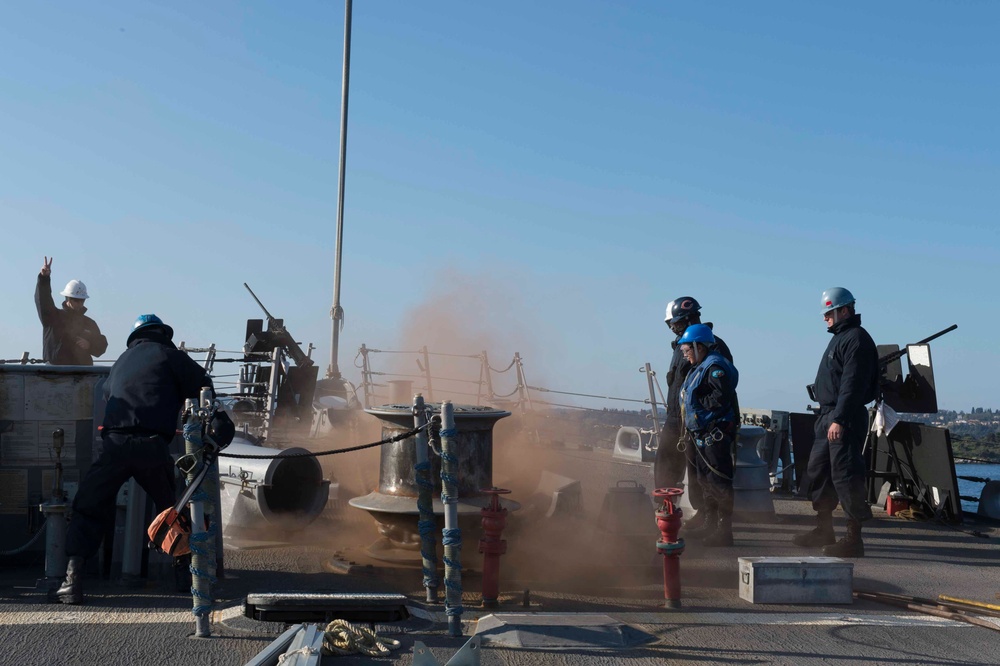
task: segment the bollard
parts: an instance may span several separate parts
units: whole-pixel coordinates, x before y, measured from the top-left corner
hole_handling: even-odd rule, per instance
[[[490,489],[482,489],[482,493],[491,496],[491,501],[489,505],[481,510],[483,535],[479,542],[479,552],[483,554],[482,595],[482,605],[486,608],[498,608],[499,586],[500,556],[507,551],[507,541],[500,538],[503,530],[506,525],[507,509],[500,506],[499,495],[504,494],[510,494],[510,490],[494,487]]]
[[[676,609],[681,608],[680,561],[679,556],[684,553],[685,541],[677,536],[682,523],[683,511],[675,504],[683,494],[683,490],[678,488],[660,488],[653,491],[653,496],[663,502],[656,512],[656,523],[662,535],[656,544],[657,552],[664,557],[664,582],[665,608]]]

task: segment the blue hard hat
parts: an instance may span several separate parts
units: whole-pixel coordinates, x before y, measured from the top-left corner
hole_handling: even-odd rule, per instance
[[[855,299],[848,289],[840,287],[836,287],[825,290],[822,295],[823,307],[823,315],[829,312],[855,303]]]
[[[715,344],[715,338],[711,328],[707,325],[703,324],[693,324],[686,329],[682,336],[677,340],[678,344],[689,344],[697,342],[707,346],[711,346]]]
[[[132,330],[127,340],[127,344],[131,342],[136,334],[141,330],[147,329],[154,326],[157,326],[163,329],[168,339],[172,339],[173,333],[173,328],[165,324],[156,314],[143,314],[138,316],[133,325]]]

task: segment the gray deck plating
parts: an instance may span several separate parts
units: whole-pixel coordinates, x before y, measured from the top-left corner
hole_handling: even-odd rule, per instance
[[[616,648],[570,647],[554,651],[483,644],[482,663],[509,666],[552,663],[649,665],[669,663],[892,664],[995,664],[1000,650],[1000,632],[864,601],[846,607],[753,605],[738,599],[738,556],[793,557],[819,553],[793,548],[789,539],[810,523],[808,502],[776,501],[777,521],[764,524],[737,523],[733,548],[705,549],[692,542],[682,557],[683,608],[677,611],[662,610],[662,574],[654,552],[655,526],[651,526],[647,558],[637,553],[638,566],[618,568],[596,558],[588,572],[559,572],[560,550],[549,552],[552,567],[534,577],[515,567],[523,535],[511,530],[511,548],[501,563],[501,608],[493,612],[509,616],[522,614],[522,591],[530,587],[533,615],[571,623],[581,615],[601,615],[653,638],[647,643]],[[41,570],[41,563],[0,569],[0,641],[4,663],[35,664],[186,664],[245,664],[274,640],[283,627],[241,618],[241,603],[248,593],[264,590],[393,594],[404,594],[413,616],[404,622],[378,625],[378,631],[400,639],[403,647],[378,663],[412,664],[414,642],[419,640],[444,664],[477,629],[476,623],[488,613],[466,600],[465,637],[451,638],[444,629],[442,608],[424,605],[419,570],[354,577],[330,572],[323,566],[337,549],[351,547],[337,537],[350,531],[369,543],[377,537],[369,518],[346,512],[321,542],[285,548],[227,551],[227,579],[218,587],[212,639],[189,639],[193,629],[189,595],[152,585],[136,591],[112,583],[86,580],[87,604],[76,608],[49,604],[33,585]],[[976,526],[991,538],[985,539],[941,525],[880,517],[865,528],[866,558],[855,560],[854,581],[857,589],[935,598],[940,594],[996,603],[1000,529]],[[633,478],[651,488],[648,467],[607,464],[607,453],[574,451],[564,457],[579,467],[561,466],[560,473],[584,480],[584,502],[592,516],[603,498],[592,478],[595,461],[603,461],[610,477],[597,480],[605,488],[617,478]],[[329,657],[323,663],[348,665],[373,663],[369,657]],[[477,590],[478,578],[471,573],[466,582],[467,591]]]

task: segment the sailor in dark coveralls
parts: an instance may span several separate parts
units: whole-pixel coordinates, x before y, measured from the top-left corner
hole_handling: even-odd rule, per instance
[[[654,482],[657,488],[682,486],[686,467],[688,482],[685,490],[689,501],[697,513],[685,522],[686,533],[690,535],[699,530],[704,531],[715,527],[705,523],[708,516],[704,510],[703,491],[697,473],[694,450],[689,446],[677,446],[684,432],[681,416],[680,393],[681,387],[692,366],[685,358],[678,344],[680,338],[689,326],[701,323],[700,313],[701,307],[697,300],[689,296],[682,296],[670,302],[666,308],[665,322],[676,336],[671,345],[673,351],[667,375],[666,415],[658,439],[658,446],[654,463]],[[723,340],[715,336],[715,349],[732,363],[732,354]],[[705,323],[711,329],[713,323]]]
[[[861,524],[872,517],[865,490],[866,467],[862,452],[869,426],[867,404],[876,399],[878,388],[878,353],[873,339],[861,325],[861,316],[855,313],[855,298],[846,288],[833,288],[823,292],[823,316],[832,338],[820,362],[814,387],[814,398],[821,406],[815,426],[815,438],[809,459],[805,485],[817,515],[817,527],[792,539],[799,546],[824,546],[823,555],[838,557],[863,557],[864,549],[861,534]],[[839,502],[847,516],[847,534],[836,543],[831,514]]]
[[[108,343],[94,320],[85,315],[87,309],[83,303],[89,296],[85,284],[78,280],[71,280],[60,294],[64,299],[61,309],[56,307],[52,296],[51,279],[52,258],[45,257],[38,276],[34,298],[38,315],[43,327],[43,360],[54,365],[93,365],[92,357],[99,357],[106,351]]]
[[[137,319],[127,341],[127,349],[114,364],[104,386],[104,396],[107,402],[101,433],[103,442],[102,452],[86,474],[75,497],[67,534],[66,551],[69,559],[65,581],[55,594],[61,603],[78,604],[83,602],[81,579],[85,559],[95,553],[114,513],[115,499],[122,484],[133,477],[153,500],[158,513],[175,504],[174,461],[168,449],[177,429],[180,411],[186,398],[198,399],[202,387],[212,388],[212,382],[204,369],[172,343],[173,330],[155,315],[146,314]],[[224,412],[218,412],[209,427],[213,437],[222,447],[230,442],[234,433],[234,426]]]
[[[707,526],[709,530],[702,540],[704,546],[729,546],[733,544],[732,525],[733,503],[733,455],[734,443],[739,431],[739,409],[736,391],[738,380],[737,368],[716,349],[716,340],[708,325],[696,324],[688,327],[678,341],[683,354],[692,367],[683,384],[680,398],[683,411],[684,425],[688,433],[688,445],[694,448],[696,469],[703,492]]]

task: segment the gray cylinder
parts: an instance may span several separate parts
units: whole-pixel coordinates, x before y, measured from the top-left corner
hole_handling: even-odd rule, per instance
[[[495,422],[511,413],[482,406],[454,405],[459,455],[458,467],[459,481],[459,496],[463,498],[482,496],[482,490],[492,488],[492,453],[493,447],[492,430]],[[388,496],[413,498],[414,502],[418,494],[415,475],[416,452],[414,437],[381,446],[379,492]],[[365,411],[382,420],[382,437],[386,438],[413,429],[412,407],[405,405],[389,405]],[[435,495],[441,495],[440,456],[431,456],[431,476],[435,485]],[[433,411],[439,412],[439,406],[430,405]]]
[[[754,516],[773,515],[774,510],[768,466],[758,455],[758,446],[768,433],[763,427],[742,425],[739,430],[740,435],[736,453],[733,479],[734,501],[734,512],[747,517],[748,513]]]
[[[330,481],[323,479],[323,471],[317,459],[311,456],[293,457],[293,454],[309,453],[307,449],[296,447],[281,450],[258,446],[238,435],[219,457],[223,529],[228,532],[232,529],[251,530],[256,527],[268,526],[286,531],[296,531],[312,523],[324,509],[328,500]],[[268,459],[226,458],[226,454],[247,455],[273,455],[279,457]]]

